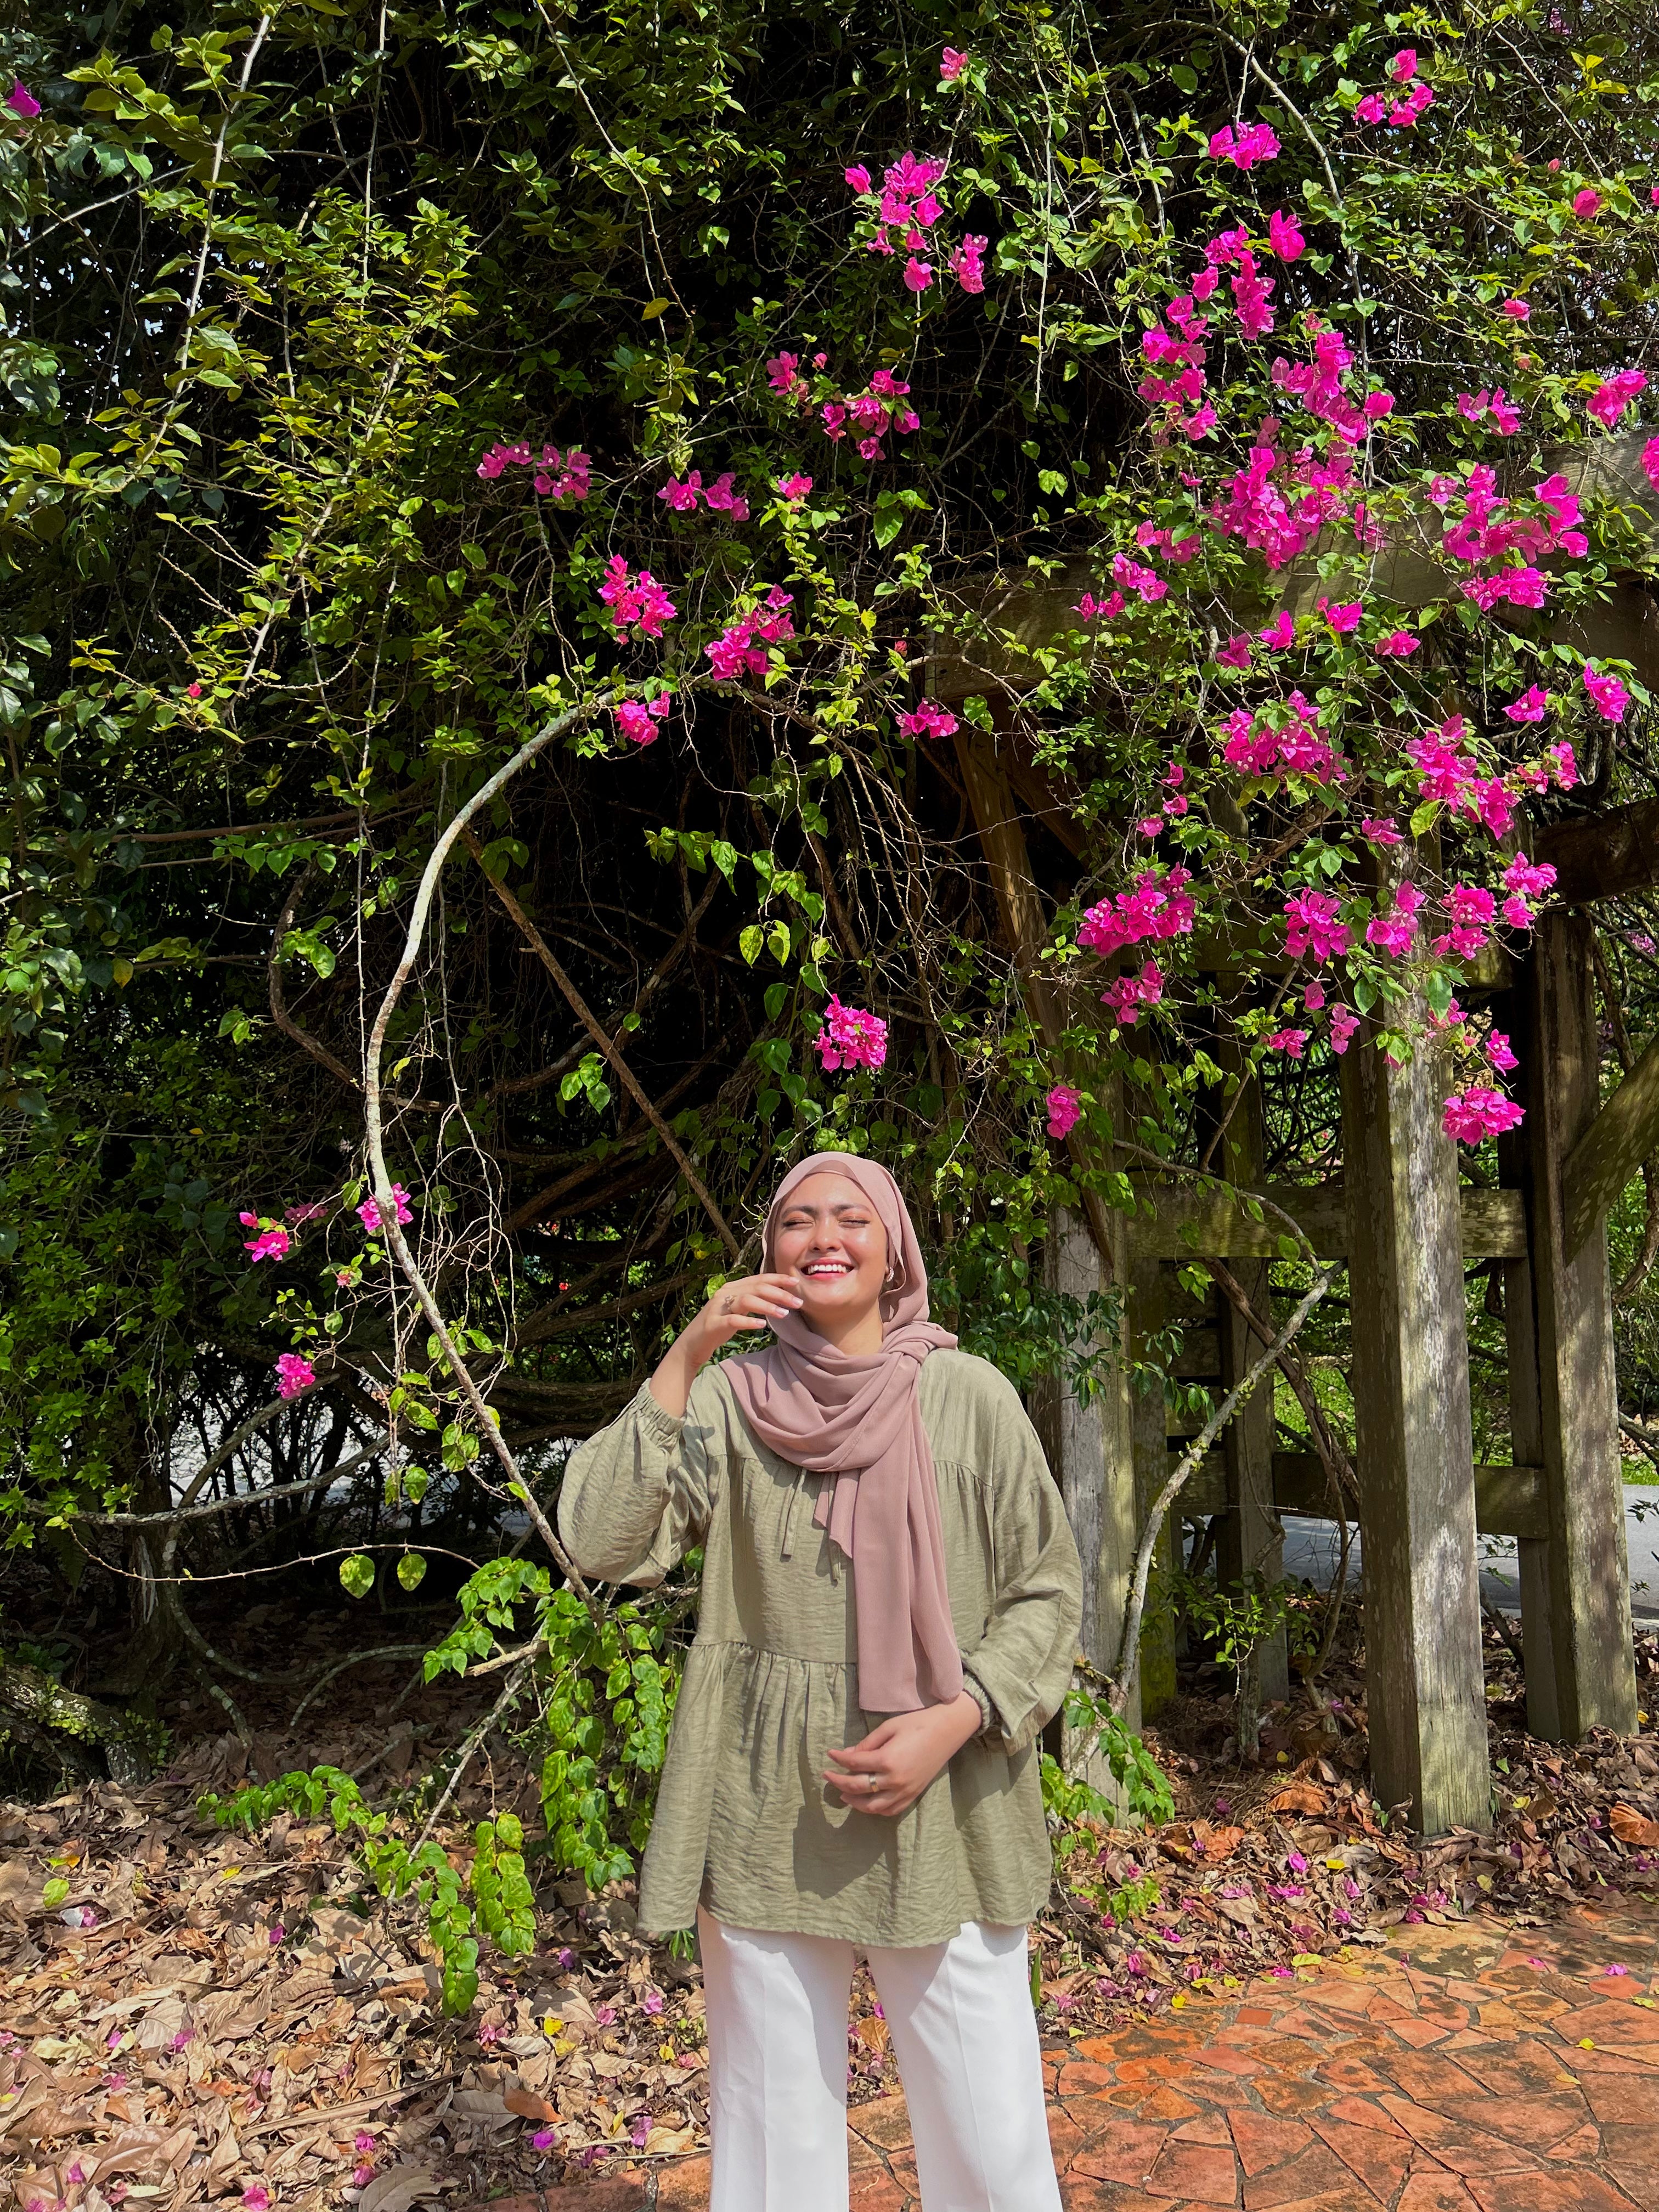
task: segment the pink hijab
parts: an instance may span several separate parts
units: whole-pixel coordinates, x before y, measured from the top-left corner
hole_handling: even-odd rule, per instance
[[[788,1196],[809,1176],[830,1173],[848,1178],[866,1194],[886,1231],[889,1264],[879,1309],[884,1326],[881,1350],[871,1355],[847,1355],[816,1333],[799,1314],[777,1321],[772,1347],[731,1360],[724,1367],[749,1426],[766,1448],[809,1471],[836,1476],[819,1494],[813,1520],[852,1562],[856,1606],[860,1705],[868,1713],[891,1714],[954,1700],[963,1686],[963,1668],[950,1610],[934,1463],[917,1401],[921,1364],[933,1350],[953,1347],[957,1339],[927,1320],[927,1279],[914,1226],[897,1185],[884,1168],[852,1154],[811,1155],[789,1171],[774,1197],[764,1230],[763,1267],[772,1269],[776,1224]]]

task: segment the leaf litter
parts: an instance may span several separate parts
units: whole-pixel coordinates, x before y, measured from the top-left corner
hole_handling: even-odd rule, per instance
[[[698,1966],[636,1934],[629,1884],[597,1897],[559,1877],[538,1889],[538,1947],[529,1957],[483,1956],[478,2002],[465,2021],[441,2015],[435,1961],[416,1907],[374,1899],[333,1827],[278,1818],[254,1838],[228,1835],[197,1815],[198,1795],[296,1763],[370,1765],[387,1737],[380,1720],[331,1717],[329,1741],[205,1736],[185,1746],[164,1778],[139,1790],[100,1782],[47,1804],[0,1808],[0,2170],[17,2206],[50,2212],[220,2203],[263,2212],[339,2205],[398,2212],[611,2177],[707,2148],[706,2038]],[[1157,1832],[1079,1824],[1057,1839],[1058,1880],[1037,1928],[1044,2036],[1060,2041],[1184,2005],[1188,1991],[1278,1974],[1416,1925],[1496,1913],[1518,1927],[1540,1923],[1588,1892],[1659,1889],[1659,1741],[1596,1733],[1577,1747],[1540,1743],[1524,1735],[1518,1672],[1498,1648],[1488,1651],[1496,1826],[1417,1845],[1370,1796],[1363,1682],[1339,1668],[1264,1723],[1259,1766],[1224,1756],[1230,1700],[1197,1693],[1182,1699],[1146,1736],[1173,1781],[1179,1818]],[[440,1837],[457,1868],[466,1866],[472,1821],[510,1807],[535,1826],[531,1773],[499,1749]],[[848,2036],[854,2102],[898,2086],[884,2018],[860,1972]],[[1659,1637],[1637,1639],[1644,1700],[1659,1694]]]

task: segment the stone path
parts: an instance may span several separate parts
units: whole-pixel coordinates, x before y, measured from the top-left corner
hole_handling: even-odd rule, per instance
[[[1659,1911],[1623,1903],[1605,1912],[1583,1907],[1551,1929],[1519,1932],[1489,1923],[1401,1929],[1389,1948],[1189,2001],[1180,2012],[1048,2051],[1052,2138],[1067,2212],[1174,2212],[1174,2208],[1232,2207],[1255,2212],[1659,2212]],[[704,2157],[534,2197],[505,2199],[493,2212],[706,2212],[708,2160]],[[892,2096],[854,2110],[852,2212],[905,2212],[919,2197],[902,2097]]]

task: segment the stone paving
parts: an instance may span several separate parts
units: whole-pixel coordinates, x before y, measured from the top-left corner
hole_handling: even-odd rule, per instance
[[[1488,1922],[1399,1929],[1389,1947],[1188,2001],[1182,2011],[1048,2050],[1052,2142],[1067,2212],[1173,2212],[1173,2208],[1233,2207],[1254,2212],[1659,2212],[1659,1911],[1621,1902],[1604,1911],[1583,1906],[1549,1929],[1518,1931]],[[854,2109],[852,2212],[906,2212],[919,2198],[903,2098],[895,2095]],[[563,2212],[706,2212],[709,2165],[703,2157],[546,2195]],[[495,2212],[538,2212],[531,2197],[507,2199]]]

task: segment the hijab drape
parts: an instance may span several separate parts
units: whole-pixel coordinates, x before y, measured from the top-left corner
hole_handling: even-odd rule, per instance
[[[887,1234],[888,1274],[879,1306],[884,1330],[878,1352],[845,1354],[793,1313],[774,1323],[775,1345],[728,1362],[725,1369],[748,1425],[768,1449],[809,1471],[836,1476],[820,1492],[813,1519],[852,1564],[856,1609],[860,1705],[866,1712],[891,1714],[954,1700],[963,1686],[963,1666],[951,1616],[934,1463],[917,1401],[921,1364],[933,1350],[955,1346],[957,1339],[928,1320],[927,1274],[912,1221],[898,1187],[884,1169],[857,1156],[834,1152],[810,1156],[789,1172],[774,1197],[765,1226],[763,1267],[773,1269],[776,1226],[787,1200],[809,1176],[843,1176],[865,1193]]]

